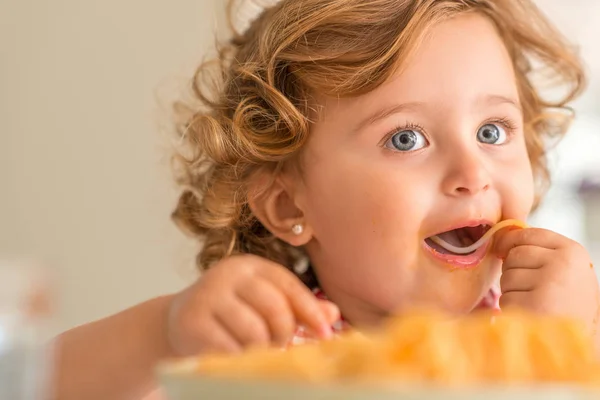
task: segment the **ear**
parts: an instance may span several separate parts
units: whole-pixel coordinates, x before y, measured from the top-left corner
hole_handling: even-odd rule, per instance
[[[292,180],[286,180],[280,175],[274,178],[266,173],[261,173],[250,184],[248,192],[248,202],[251,210],[261,223],[275,236],[293,246],[299,247],[308,243],[312,237],[312,230],[305,220],[304,211],[298,207],[295,198],[295,188]]]

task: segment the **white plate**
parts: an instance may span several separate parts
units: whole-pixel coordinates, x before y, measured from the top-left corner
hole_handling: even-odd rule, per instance
[[[195,361],[188,361],[162,365],[158,370],[159,379],[164,388],[169,400],[272,400],[276,399],[289,400],[433,400],[441,399],[452,400],[600,400],[600,391],[592,391],[584,388],[546,385],[523,387],[512,386],[508,387],[491,386],[468,389],[453,389],[441,387],[418,387],[391,389],[371,388],[364,386],[339,384],[323,386],[281,382],[232,380],[203,377],[196,373],[190,372],[195,369]]]

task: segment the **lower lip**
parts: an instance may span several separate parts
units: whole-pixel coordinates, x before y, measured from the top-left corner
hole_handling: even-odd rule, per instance
[[[423,246],[427,253],[437,260],[442,262],[452,269],[472,269],[478,266],[483,260],[487,254],[490,243],[489,241],[478,249],[473,253],[468,255],[462,255],[444,254],[439,252],[431,247],[423,240]]]

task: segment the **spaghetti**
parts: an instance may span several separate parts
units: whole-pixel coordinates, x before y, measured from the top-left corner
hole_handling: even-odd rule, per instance
[[[456,254],[470,254],[478,249],[489,241],[495,233],[507,227],[513,226],[526,229],[527,225],[521,221],[513,219],[509,219],[500,222],[496,224],[483,235],[479,240],[467,247],[458,247],[449,243],[437,236],[431,237],[431,240],[445,249]]]

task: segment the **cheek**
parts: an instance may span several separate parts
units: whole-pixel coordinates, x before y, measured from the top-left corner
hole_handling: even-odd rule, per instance
[[[306,212],[307,220],[314,229],[315,240],[320,244],[319,250],[327,259],[328,265],[335,264],[340,260],[358,265],[375,262],[380,264],[391,265],[407,257],[399,254],[402,247],[417,239],[420,223],[425,213],[420,208],[420,202],[412,196],[420,192],[419,181],[415,176],[397,173],[377,164],[357,161],[349,161],[341,162],[337,160],[326,165],[321,163],[317,170],[307,171],[307,207]]]
[[[502,193],[503,201],[503,213],[505,217],[512,218],[526,219],[531,211],[534,202],[535,194],[535,190],[532,167],[525,149],[523,149],[520,157],[514,159],[509,168],[503,171],[499,171],[500,175],[498,180],[502,183],[500,189]]]

